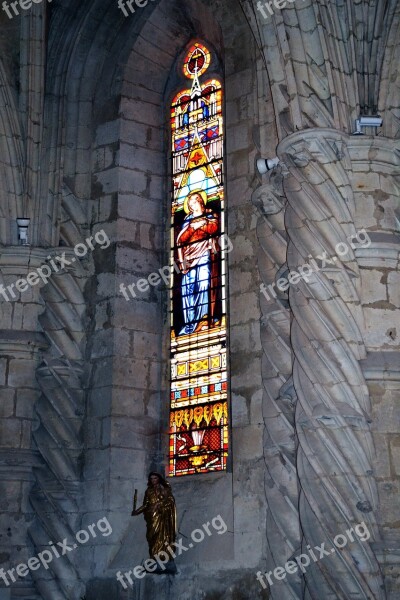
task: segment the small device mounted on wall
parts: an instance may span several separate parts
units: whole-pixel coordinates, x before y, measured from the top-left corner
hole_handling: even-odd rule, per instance
[[[30,221],[30,219],[28,218],[17,218],[16,221],[17,221],[18,231],[18,239],[19,245],[29,245],[28,239],[28,235],[27,234]]]
[[[273,157],[275,158],[261,158],[257,159],[256,163],[257,169],[260,175],[266,174],[266,173],[274,168],[278,165],[280,161],[278,157]]]
[[[364,132],[360,129],[363,127],[381,127],[383,122],[382,118],[378,115],[374,116],[361,116],[355,121],[356,129],[353,133],[353,135],[364,135]]]

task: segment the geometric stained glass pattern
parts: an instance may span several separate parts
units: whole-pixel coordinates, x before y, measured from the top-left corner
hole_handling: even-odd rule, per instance
[[[227,282],[226,253],[220,237],[225,233],[225,214],[223,168],[223,134],[222,89],[219,81],[206,75],[211,62],[210,51],[197,41],[190,46],[184,61],[183,74],[192,82],[189,88],[181,90],[173,99],[171,111],[172,184],[171,201],[171,271],[173,275],[170,293],[171,367],[169,474],[175,476],[225,470],[228,450],[227,356],[226,340],[227,322]]]

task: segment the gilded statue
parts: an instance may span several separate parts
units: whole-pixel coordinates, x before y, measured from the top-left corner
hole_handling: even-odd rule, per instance
[[[131,514],[135,516],[143,513],[146,524],[146,537],[148,544],[150,557],[154,559],[158,558],[157,562],[160,563],[160,557],[166,557],[170,564],[168,569],[167,563],[167,571],[177,572],[173,559],[174,555],[172,546],[176,538],[176,508],[175,501],[170,485],[161,474],[155,472],[151,472],[148,477],[148,482],[144,497],[143,506],[133,510]],[[161,571],[166,572],[165,568]]]

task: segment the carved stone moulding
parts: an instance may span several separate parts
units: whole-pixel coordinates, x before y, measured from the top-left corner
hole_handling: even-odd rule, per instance
[[[389,232],[370,232],[369,230],[368,235],[371,241],[368,247],[360,248],[355,248],[355,255],[360,267],[383,268],[396,269],[399,263],[400,253],[399,240],[400,242],[400,236]]]
[[[57,271],[50,265],[52,272],[52,276],[67,269],[70,271],[79,270],[79,266],[82,259],[78,258],[73,249],[65,246],[44,248],[37,248],[26,246],[9,246],[0,250],[0,272],[4,275],[19,275],[23,276],[49,262],[56,257],[60,257],[65,256],[66,261],[64,265],[62,261],[55,261]],[[86,263],[89,259],[86,256]]]
[[[277,148],[277,154],[290,170],[290,163],[299,168],[308,166],[311,161],[315,160],[322,164],[341,162],[345,170],[364,171],[373,171],[394,176],[400,176],[400,141],[392,139],[372,136],[352,136],[337,130],[325,128],[317,129],[302,130],[291,135],[280,142]],[[333,174],[337,180],[340,173]]]
[[[400,141],[379,136],[347,136],[347,145],[349,156],[356,171],[369,170],[377,171],[391,175],[400,175]]]
[[[367,356],[364,360],[360,361],[360,365],[362,369],[365,379],[369,381],[385,381],[385,383],[400,381],[400,365],[398,352],[392,351],[383,351],[381,352],[369,352]]]
[[[22,475],[31,474],[32,468],[35,467],[41,467],[42,463],[39,452],[35,450],[23,449],[14,449],[8,448],[6,449],[0,449],[0,478],[5,476],[7,480],[11,480],[20,481]]]
[[[49,254],[49,249],[41,248],[36,248],[28,246],[9,246],[0,250],[0,272],[5,275],[12,274],[18,274],[25,275],[28,267],[31,271],[41,266],[45,262],[46,258]]]
[[[0,356],[7,354],[7,355],[11,354],[18,358],[27,358],[25,354],[37,354],[48,348],[48,343],[43,333],[31,331],[21,331],[0,329]],[[36,358],[36,360],[40,358],[39,354]]]

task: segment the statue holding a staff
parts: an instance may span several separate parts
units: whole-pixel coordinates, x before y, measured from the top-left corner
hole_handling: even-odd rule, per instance
[[[146,537],[148,544],[150,557],[154,559],[163,552],[168,556],[170,560],[166,568],[161,572],[176,572],[176,568],[172,558],[174,558],[172,545],[175,541],[176,537],[176,507],[170,484],[159,473],[151,472],[148,477],[148,484],[144,496],[143,505],[136,509],[136,503],[134,500],[134,508],[132,512],[132,516],[137,516],[143,512],[146,524]],[[135,498],[136,500],[137,494],[135,489]]]

